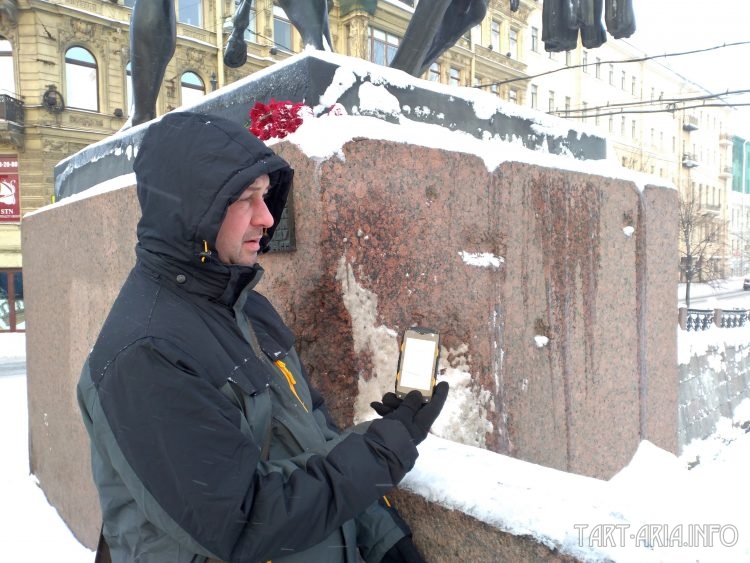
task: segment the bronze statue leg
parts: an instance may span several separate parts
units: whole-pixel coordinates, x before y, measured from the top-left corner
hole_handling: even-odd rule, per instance
[[[313,46],[316,50],[325,50],[324,39],[327,41],[329,49],[333,50],[328,23],[328,9],[327,0],[279,0],[279,4],[285,11],[290,21],[299,32],[304,44]]]
[[[247,46],[244,38],[244,34],[249,24],[249,17],[252,4],[252,0],[242,0],[238,6],[232,19],[233,25],[233,30],[228,40],[224,56],[224,62],[226,66],[233,68],[241,67],[247,60]]]
[[[420,70],[416,76],[421,76],[444,52],[455,44],[463,34],[482,21],[486,15],[488,0],[453,0],[446,10],[439,29],[425,57]]]
[[[439,30],[446,12],[452,0],[436,0],[432,2],[419,2],[416,7],[403,38],[392,61],[390,66],[406,72],[414,76],[419,76],[429,49]]]
[[[176,26],[174,5],[173,0],[137,0],[132,13],[130,33],[131,67],[134,110],[131,121],[134,126],[156,117],[156,101],[168,62],[174,53],[176,41]]]

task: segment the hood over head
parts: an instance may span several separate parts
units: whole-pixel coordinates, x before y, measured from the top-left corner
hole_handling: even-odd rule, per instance
[[[281,217],[292,182],[293,170],[286,162],[240,124],[222,117],[190,112],[171,112],[149,126],[143,138],[134,162],[138,197],[142,213],[137,229],[138,244],[146,250],[174,258],[181,262],[200,263],[205,244],[213,252],[218,231],[227,209],[255,179],[264,174],[270,176],[270,189],[265,201],[275,221],[261,242],[261,252],[265,252]]]

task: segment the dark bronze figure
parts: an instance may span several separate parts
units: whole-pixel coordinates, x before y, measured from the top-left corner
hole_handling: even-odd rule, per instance
[[[404,71],[414,76],[421,76],[439,56],[454,44],[467,31],[484,19],[487,9],[487,0],[436,0],[432,2],[419,2],[399,47],[390,66]]]
[[[156,118],[156,101],[166,67],[174,52],[176,43],[176,24],[174,0],[138,0],[133,8],[130,31],[131,69],[134,110],[130,120],[133,126]]]
[[[172,0],[136,0],[131,22],[131,56],[134,110],[131,120],[133,126],[154,118],[156,101],[166,67],[174,52],[176,39],[175,7]],[[390,66],[404,71],[414,76],[419,76],[466,32],[485,18],[488,4],[487,0],[424,0],[416,5],[414,14]],[[632,0],[546,0],[543,5],[543,39],[546,51],[561,51],[575,48],[580,28],[584,46],[591,48],[601,45],[607,38],[601,23],[603,3],[606,2],[605,19],[608,31],[616,38],[631,36],[635,29]],[[304,43],[319,50],[332,49],[328,18],[328,0],[277,0],[294,26],[299,31]],[[252,0],[241,0],[233,18],[233,30],[229,38],[224,57],[225,64],[233,69],[241,66],[247,61],[247,48],[243,35],[248,26]],[[510,10],[518,10],[520,0],[510,0]]]
[[[324,40],[327,41],[328,49],[333,51],[329,28],[327,0],[279,0],[278,4],[282,7],[290,21],[299,32],[305,45],[310,45],[318,50],[325,50]],[[244,33],[248,26],[252,0],[241,0],[232,19],[233,29],[228,41],[224,56],[224,63],[228,66],[234,68],[242,66],[247,60],[247,49],[244,38]]]

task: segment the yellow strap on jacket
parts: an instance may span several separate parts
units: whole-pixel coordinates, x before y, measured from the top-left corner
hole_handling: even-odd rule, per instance
[[[274,363],[284,375],[287,381],[292,392],[302,406],[306,412],[310,412],[306,406],[298,394],[295,387],[296,381],[292,374],[286,366],[282,360],[276,360]]]

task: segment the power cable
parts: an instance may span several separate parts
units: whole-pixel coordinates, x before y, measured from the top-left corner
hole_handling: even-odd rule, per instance
[[[697,108],[720,107],[727,107],[727,103],[712,103],[710,104],[699,104],[691,106],[686,106],[678,108],[647,109],[635,110],[623,110],[599,113],[598,117],[604,117],[612,115],[638,114],[659,113],[672,113],[676,111],[680,111]],[[575,110],[557,110],[547,113],[555,115],[562,115],[566,117],[576,117],[581,118],[596,117],[596,115],[571,115],[566,112],[571,112]],[[730,107],[739,107],[750,106],[750,102],[745,103],[733,103]]]
[[[642,57],[619,60],[611,60],[599,61],[595,63],[589,63],[573,65],[569,65],[537,74],[520,77],[484,84],[477,85],[472,87],[479,88],[490,86],[498,86],[514,82],[528,80],[548,75],[567,70],[571,70],[579,68],[583,68],[595,65],[612,64],[619,64],[641,62],[654,59],[681,56],[700,53],[730,47],[745,45],[750,45],[750,41],[739,41],[741,42],[726,43],[711,47],[686,51],[670,53],[666,53],[658,55],[649,55]]]
[[[610,111],[607,113],[600,113],[597,115],[614,115],[622,113],[653,113],[658,111],[671,112],[679,111],[696,107],[741,106],[750,104],[725,102],[720,104],[704,104],[686,107],[682,106],[678,107],[677,104],[706,100],[711,100],[720,99],[727,96],[746,94],[750,93],[750,89],[742,89],[712,94],[679,98],[664,98],[629,102],[613,103],[609,103],[605,105],[595,106],[565,110],[557,110],[548,113],[558,114],[563,113],[567,116],[572,117],[586,117],[583,114],[594,112],[597,110],[615,110],[620,108],[620,111]],[[629,108],[639,106],[656,106],[659,105],[667,105],[660,110],[624,111],[624,108]]]

